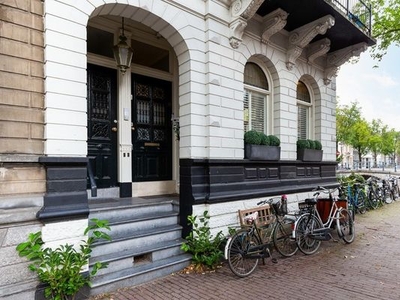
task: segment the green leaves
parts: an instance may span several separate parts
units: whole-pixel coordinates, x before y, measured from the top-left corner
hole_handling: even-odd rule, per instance
[[[19,244],[16,249],[20,256],[25,257],[32,262],[28,267],[31,271],[36,272],[40,280],[48,285],[45,289],[45,297],[49,299],[56,299],[63,300],[74,295],[86,284],[90,285],[91,277],[95,275],[100,269],[108,267],[106,263],[96,262],[92,268],[88,276],[84,276],[82,272],[84,268],[89,262],[91,255],[93,243],[99,240],[111,240],[110,236],[103,229],[110,230],[107,220],[91,219],[89,226],[85,229],[84,234],[89,234],[88,240],[83,240],[79,246],[67,244],[58,247],[54,249],[47,247],[43,247],[44,244],[41,237],[41,232],[29,233],[27,241]]]
[[[222,231],[218,232],[215,238],[211,233],[209,222],[210,217],[208,211],[204,211],[202,216],[198,217],[193,215],[188,216],[189,225],[191,225],[193,229],[186,238],[186,242],[181,247],[182,250],[193,255],[192,260],[196,267],[200,269],[204,266],[213,270],[220,261],[223,254],[220,248],[224,238]]]

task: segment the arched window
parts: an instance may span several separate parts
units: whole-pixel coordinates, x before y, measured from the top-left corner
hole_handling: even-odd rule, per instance
[[[263,70],[255,63],[250,62],[246,64],[244,72],[244,84],[245,88],[244,93],[244,131],[255,130],[260,132],[267,133],[271,130],[268,128],[270,115],[271,114],[268,100],[270,93],[268,80]]]
[[[311,96],[309,90],[303,81],[299,81],[297,85],[297,92],[296,94],[298,110],[298,139],[306,139],[310,138],[310,131],[311,113],[312,105]]]

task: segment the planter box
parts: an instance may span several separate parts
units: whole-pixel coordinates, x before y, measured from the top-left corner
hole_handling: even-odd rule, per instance
[[[297,152],[297,160],[305,161],[310,162],[318,162],[322,161],[323,154],[323,150],[309,149],[298,149]]]
[[[256,145],[246,144],[245,147],[245,158],[251,160],[263,160],[276,161],[280,160],[280,153],[281,148],[277,146]]]

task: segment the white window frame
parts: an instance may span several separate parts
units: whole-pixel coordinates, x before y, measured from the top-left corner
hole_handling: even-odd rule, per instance
[[[244,122],[246,119],[248,113],[248,118],[249,130],[253,129],[252,128],[251,107],[251,96],[252,92],[256,92],[264,95],[264,133],[268,135],[273,134],[273,102],[272,91],[273,89],[272,80],[269,73],[263,66],[263,62],[256,60],[250,60],[247,62],[256,64],[260,67],[264,74],[267,80],[269,89],[267,90],[247,84],[244,84],[244,88],[245,92],[247,91],[250,95],[249,100],[249,108],[247,114],[244,110]],[[244,95],[243,100],[244,101]]]
[[[301,81],[307,87],[310,97],[310,103],[297,99],[297,91],[296,94],[297,114],[297,118],[299,118],[299,115],[298,108],[301,107],[305,107],[307,110],[306,131],[306,135],[307,135],[306,139],[314,139],[314,127],[315,122],[314,113],[314,95],[313,95],[311,87],[305,81],[300,79],[299,81]],[[297,121],[297,133],[296,133],[298,136],[298,129],[299,119]],[[300,139],[299,135],[297,139]]]

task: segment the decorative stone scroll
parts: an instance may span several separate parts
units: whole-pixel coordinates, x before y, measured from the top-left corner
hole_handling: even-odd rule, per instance
[[[331,28],[335,24],[335,20],[332,15],[327,15],[316,20],[310,23],[304,25],[290,32],[289,39],[289,48],[287,54],[287,60],[286,65],[288,70],[292,70],[293,66],[294,66],[297,59],[301,54],[305,46],[309,44],[313,38],[319,34],[325,34],[327,30]]]
[[[306,50],[307,52],[307,60],[310,64],[314,62],[317,58],[322,56],[326,54],[330,49],[331,42],[328,38],[324,38],[309,45]]]
[[[271,36],[283,29],[287,23],[287,21],[288,13],[283,10],[279,8],[264,17],[263,24],[264,29],[262,35],[262,42],[267,43]]]
[[[230,23],[231,35],[229,39],[230,43],[233,48],[238,48],[242,40],[242,36],[245,28],[247,25],[247,21],[252,18],[258,9],[265,0],[234,0],[230,8],[232,19]]]
[[[352,57],[357,56],[358,58],[362,52],[366,51],[368,47],[365,41],[357,44],[344,48],[328,54],[324,77],[324,82],[326,86],[331,83],[332,77],[336,76],[340,66],[346,62]]]

